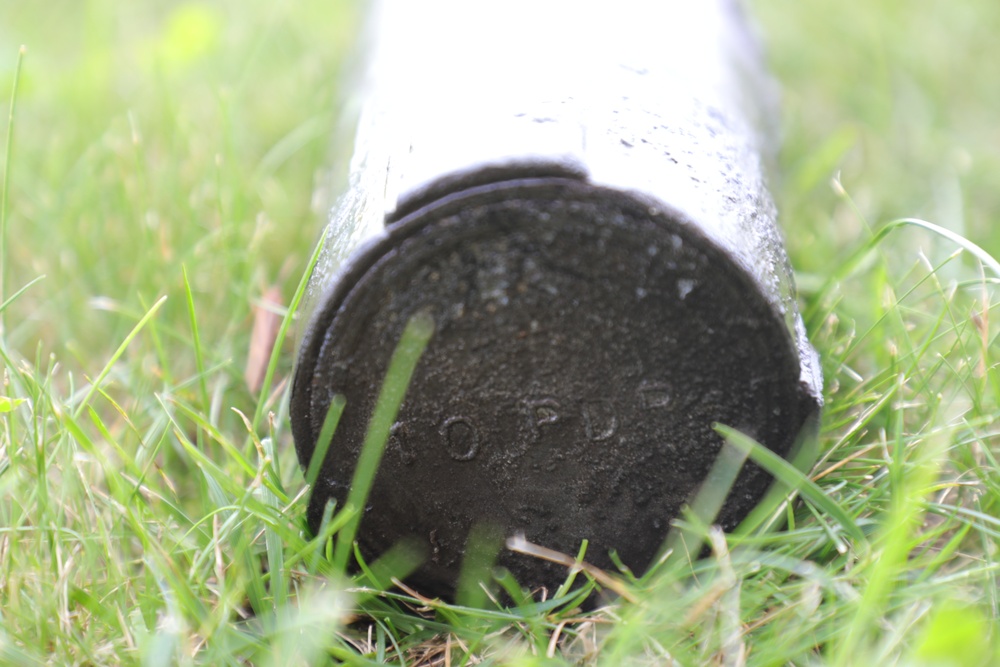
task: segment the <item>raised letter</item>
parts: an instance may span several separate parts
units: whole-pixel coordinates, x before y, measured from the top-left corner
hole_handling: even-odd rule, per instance
[[[475,458],[478,453],[480,443],[478,431],[472,421],[466,416],[455,416],[447,419],[443,422],[439,430],[440,434],[444,437],[446,447],[451,458],[457,461],[470,461]]]
[[[600,399],[582,403],[582,412],[586,437],[593,441],[602,441],[610,438],[617,432],[618,422],[613,405],[609,399]]]
[[[643,382],[638,389],[641,405],[643,409],[648,409],[663,408],[668,406],[671,400],[669,391],[666,385],[662,383],[648,382]]]
[[[560,420],[559,410],[561,405],[553,398],[542,398],[527,401],[529,427],[536,441],[543,435],[541,430],[543,426],[554,424]]]

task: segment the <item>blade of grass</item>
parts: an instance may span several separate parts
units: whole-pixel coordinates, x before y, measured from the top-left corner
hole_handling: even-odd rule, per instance
[[[465,554],[461,565],[456,596],[456,603],[461,606],[476,608],[484,607],[490,599],[485,586],[491,583],[490,575],[503,543],[503,533],[499,527],[488,523],[474,525],[467,538]]]
[[[92,383],[84,397],[74,410],[73,415],[74,420],[78,420],[91,399],[115,364],[138,334],[157,312],[167,299],[166,294],[157,300],[130,332],[110,358],[105,366]]]
[[[157,325],[157,320],[151,319],[147,326],[147,330],[152,346],[159,361],[159,368],[158,372],[167,386],[171,386],[175,384],[171,368],[172,364],[168,358],[159,333]],[[148,306],[145,298],[139,294],[139,304],[145,310]]]
[[[354,553],[361,570],[361,574],[355,583],[362,586],[372,587],[376,590],[384,590],[391,586],[393,578],[403,580],[415,571],[427,558],[418,542],[404,539],[379,556],[375,562],[368,564],[356,548]]]
[[[6,299],[0,304],[0,313],[6,310],[8,306],[18,298],[33,285],[47,277],[44,275],[39,275],[24,285],[16,292]]]
[[[257,406],[253,417],[252,424],[254,431],[258,428],[268,402],[268,398],[285,338],[304,295],[310,279],[323,250],[325,238],[325,234],[318,243],[302,276],[277,333],[264,379],[261,385]]]
[[[733,532],[742,535],[747,535],[762,527],[765,531],[774,528],[774,522],[783,515],[784,504],[795,498],[795,493],[779,485],[772,485],[765,496],[745,518]],[[809,473],[819,456],[819,446],[817,434],[817,426],[814,419],[803,426],[789,454],[792,466],[804,473]]]
[[[735,448],[744,453],[781,483],[793,490],[799,491],[802,496],[837,522],[855,542],[857,547],[867,545],[867,540],[863,532],[850,516],[801,471],[796,468],[790,463],[743,433],[722,424],[716,424],[715,429]]]
[[[426,311],[420,311],[411,317],[392,356],[383,384],[370,420],[344,510],[356,510],[354,517],[338,535],[333,559],[335,570],[344,572],[359,525],[362,512],[372,486],[392,425],[395,421],[416,366],[432,336],[435,328],[433,317]]]
[[[705,479],[689,503],[686,513],[693,524],[705,527],[709,527],[718,515],[731,488],[744,465],[748,453],[725,442]],[[704,535],[692,527],[675,526],[669,533],[660,551],[661,555],[657,562],[664,561],[668,570],[684,562],[691,562],[701,550]]]
[[[940,453],[944,451],[949,438],[945,437],[925,439],[919,449],[906,453],[902,429],[896,429],[888,446],[891,460],[886,463],[890,469],[888,477],[891,490],[888,510],[877,534],[873,539],[873,551],[870,558],[858,566],[858,575],[865,577],[866,584],[854,613],[845,628],[842,641],[830,646],[831,665],[853,665],[855,656],[869,646],[881,640],[876,619],[889,616],[895,603],[892,599],[894,588],[911,576],[907,569],[913,550],[922,540],[925,511],[925,497],[940,473]],[[901,420],[902,411],[895,414]]]
[[[288,598],[288,574],[285,563],[285,554],[282,536],[269,524],[265,522],[264,527],[265,546],[270,577],[270,586],[274,607],[276,611],[286,605]],[[281,514],[281,508],[277,496],[266,486],[262,486],[261,500],[264,505],[273,508],[276,514]],[[273,440],[266,438],[262,442],[265,457],[260,463],[262,476],[266,474],[266,469],[274,457]]]
[[[204,359],[196,316],[193,294],[189,280],[186,266],[182,266],[182,270],[187,308],[192,335],[192,340],[199,385],[200,395],[202,408],[205,409],[210,405],[208,392]]]
[[[12,152],[14,132],[14,124],[18,87],[24,59],[27,49],[23,44],[19,49],[14,72],[6,135],[6,141],[2,190],[0,194],[0,299],[2,299],[6,289],[9,262],[7,256],[7,219]],[[6,332],[6,317],[3,310],[0,310],[0,333]]]
[[[886,223],[867,241],[858,247],[846,261],[842,262],[834,272],[825,280],[812,301],[813,306],[807,308],[804,317],[811,327],[818,326],[820,320],[819,315],[827,296],[834,288],[860,269],[868,258],[891,232],[906,226],[914,226],[922,228],[951,241],[974,256],[1000,277],[1000,263],[992,255],[976,244],[962,236],[938,225],[916,218],[901,218]],[[853,208],[853,202],[848,197],[848,201]]]
[[[989,253],[979,246],[963,236],[930,222],[915,218],[901,218],[888,223],[884,229],[886,234],[890,231],[907,225],[920,227],[951,241],[980,260],[984,265],[989,267],[1000,278],[1000,263]],[[879,239],[884,235],[880,229]]]
[[[317,443],[309,464],[305,479],[309,486],[313,487],[318,476],[321,465],[325,461],[327,452],[346,404],[345,398],[338,393],[332,399],[323,423]]]
[[[553,598],[560,598],[565,596],[571,589],[578,573],[579,572],[571,567],[566,579],[553,596]],[[587,549],[589,545],[588,540],[583,539],[577,554],[576,560],[582,562],[585,558]],[[618,565],[617,561],[615,564]]]
[[[5,633],[0,630],[0,663],[10,665],[17,665],[25,667],[40,666],[47,664],[43,659],[19,647],[9,640]]]

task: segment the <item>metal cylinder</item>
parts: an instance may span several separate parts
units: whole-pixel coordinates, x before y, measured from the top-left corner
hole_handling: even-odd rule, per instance
[[[791,273],[761,166],[773,148],[774,91],[738,4],[725,0],[599,3],[555,0],[489,2],[387,0],[374,8],[371,59],[359,93],[363,102],[349,188],[334,211],[325,256],[310,286],[316,306],[301,345],[291,398],[293,435],[300,460],[307,466],[333,395],[345,396],[348,403],[313,490],[307,517],[315,530],[328,499],[345,500],[362,440],[390,356],[410,315],[431,312],[437,329],[412,379],[362,518],[358,543],[373,558],[404,537],[424,545],[428,559],[412,581],[430,595],[452,592],[471,527],[483,522],[571,555],[588,539],[588,561],[610,568],[609,550],[638,573],[656,556],[672,521],[706,475],[723,443],[712,424],[734,426],[783,456],[821,407],[821,371],[797,310]],[[717,521],[731,528],[755,505],[771,479],[753,464],[741,472]],[[505,552],[500,559],[525,586],[558,586],[566,572],[530,557]]]

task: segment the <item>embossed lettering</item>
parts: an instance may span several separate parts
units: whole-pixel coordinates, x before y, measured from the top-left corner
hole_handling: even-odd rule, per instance
[[[643,409],[654,409],[667,407],[670,403],[671,399],[669,390],[665,384],[657,382],[642,382],[638,390],[641,405]]]
[[[586,437],[593,441],[602,441],[611,438],[616,432],[618,428],[618,420],[612,402],[606,399],[600,399],[583,402],[581,407]]]
[[[443,422],[439,430],[444,439],[447,450],[451,458],[457,461],[470,461],[475,458],[478,453],[480,445],[479,432],[471,419],[464,416],[455,416],[447,419]]]
[[[561,408],[559,402],[552,398],[547,397],[527,401],[529,427],[533,435],[536,440],[540,438],[542,434],[542,427],[557,423],[560,419],[559,411]]]

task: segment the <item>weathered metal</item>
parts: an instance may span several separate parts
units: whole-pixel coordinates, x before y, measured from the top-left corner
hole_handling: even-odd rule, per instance
[[[376,43],[360,94],[364,101],[349,189],[333,213],[326,256],[312,282],[316,308],[302,341],[290,406],[298,457],[307,466],[333,395],[345,395],[347,406],[311,495],[307,518],[315,530],[328,499],[344,503],[364,433],[392,351],[409,316],[424,309],[434,316],[436,332],[416,370],[363,515],[358,543],[371,558],[405,537],[425,546],[427,561],[412,581],[430,595],[452,592],[471,526],[484,522],[572,555],[589,539],[588,561],[610,568],[609,550],[638,572],[657,554],[672,520],[705,476],[723,444],[712,427],[717,421],[740,429],[783,456],[821,407],[819,363],[805,333],[762,165],[772,148],[773,90],[737,3],[724,1],[594,3],[552,0],[495,3],[397,0],[379,4],[372,22]],[[756,465],[744,467],[717,521],[731,528],[755,505],[771,481]],[[499,558],[526,586],[556,586],[566,574],[559,567],[506,552]]]

